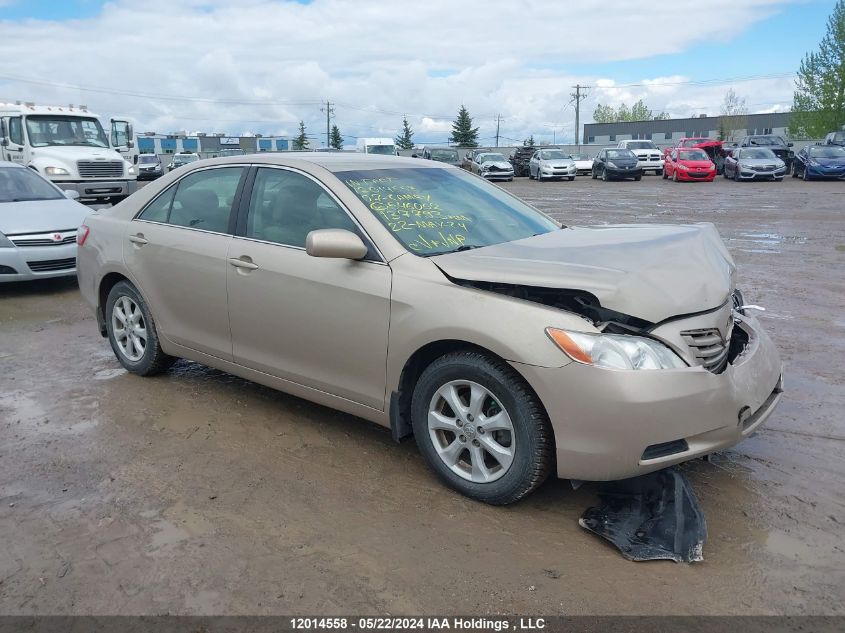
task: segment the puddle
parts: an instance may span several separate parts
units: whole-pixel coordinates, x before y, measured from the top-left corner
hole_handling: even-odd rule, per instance
[[[118,368],[113,368],[101,370],[95,373],[92,377],[96,380],[106,380],[111,379],[124,374],[128,373],[126,369],[122,367],[116,367]]]
[[[804,244],[807,240],[806,236],[796,235],[783,235],[775,233],[741,233],[739,237],[733,238],[729,238],[729,241],[746,242],[763,245],[777,245],[786,243],[793,244]]]

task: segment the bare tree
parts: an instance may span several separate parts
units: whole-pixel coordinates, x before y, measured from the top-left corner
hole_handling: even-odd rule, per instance
[[[747,118],[748,110],[746,106],[745,98],[739,97],[731,87],[726,93],[721,107],[718,127],[719,139],[723,141],[733,141],[737,132],[745,130],[747,126]]]

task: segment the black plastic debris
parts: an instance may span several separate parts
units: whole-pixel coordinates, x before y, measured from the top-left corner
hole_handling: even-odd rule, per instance
[[[582,527],[612,542],[627,559],[635,561],[658,560],[673,560],[677,562],[694,562],[703,560],[703,545],[707,535],[705,519],[688,479],[674,467],[634,478],[600,484],[599,495],[601,505],[587,509],[578,522]]]

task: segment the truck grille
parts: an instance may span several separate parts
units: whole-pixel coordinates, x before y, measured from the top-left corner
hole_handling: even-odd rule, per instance
[[[27,264],[33,272],[47,272],[71,269],[75,268],[76,264],[76,258],[65,258],[65,259],[34,261],[27,261]]]
[[[717,328],[709,328],[683,331],[681,335],[689,346],[695,356],[707,370],[717,374],[723,371],[728,361],[729,346]]]
[[[81,178],[114,178],[123,176],[123,161],[78,161],[77,164]]]

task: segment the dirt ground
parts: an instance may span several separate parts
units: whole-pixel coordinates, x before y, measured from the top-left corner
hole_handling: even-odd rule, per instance
[[[506,508],[483,506],[442,487],[425,467],[412,441],[396,446],[385,429],[195,364],[182,362],[164,376],[144,380],[122,370],[79,295],[74,280],[0,285],[0,614],[261,614],[376,613],[693,614],[843,614],[845,589],[845,443],[845,183],[751,183],[675,184],[650,175],[641,182],[603,183],[580,177],[573,183],[538,183],[522,179],[504,186],[562,221],[574,224],[714,221],[736,259],[746,300],[768,308],[760,317],[778,345],[786,365],[786,395],[763,431],[729,451],[684,466],[705,510],[709,531],[702,564],[628,563],[608,544],[577,526],[578,516],[596,500],[593,484],[573,491],[567,481],[549,481],[525,501]]]

